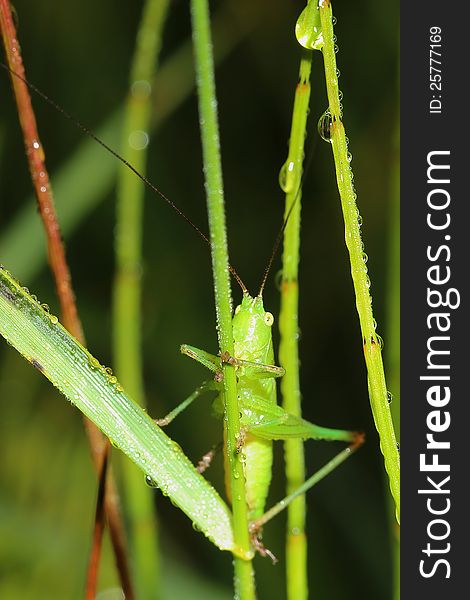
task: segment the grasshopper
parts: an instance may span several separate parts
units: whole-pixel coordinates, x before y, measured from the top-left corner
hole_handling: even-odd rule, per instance
[[[183,402],[164,418],[156,421],[160,426],[167,425],[204,392],[216,390],[218,394],[214,402],[215,412],[222,417],[224,402],[221,378],[222,363],[226,362],[236,367],[238,397],[241,416],[241,435],[238,448],[244,455],[244,472],[246,480],[246,497],[250,521],[254,523],[264,514],[271,479],[273,455],[272,441],[294,438],[349,442],[354,449],[362,443],[362,434],[358,432],[321,427],[285,411],[277,402],[275,379],[283,376],[285,372],[283,368],[275,365],[272,335],[273,315],[265,310],[261,293],[254,298],[244,289],[242,302],[236,307],[233,318],[233,329],[235,356],[217,356],[186,344],[181,346],[181,352],[200,363],[214,373],[214,380],[203,383],[196,392]],[[226,493],[230,498],[230,488]]]

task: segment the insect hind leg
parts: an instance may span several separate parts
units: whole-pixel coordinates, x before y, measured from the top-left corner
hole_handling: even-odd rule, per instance
[[[361,447],[365,440],[364,433],[357,432],[354,439],[349,446],[336,455],[327,463],[317,471],[293,492],[277,503],[260,517],[250,523],[250,533],[253,535],[260,531],[263,526],[274,517],[281,512],[297,497],[304,494],[312,487],[318,483],[339,466]]]

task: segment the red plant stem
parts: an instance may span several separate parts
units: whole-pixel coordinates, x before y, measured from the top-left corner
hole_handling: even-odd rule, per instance
[[[28,88],[18,77],[11,77],[12,84],[17,105],[31,177],[42,221],[45,229],[48,249],[48,258],[56,284],[63,324],[74,337],[81,341],[84,339],[82,327],[78,315],[70,277],[53,200],[48,174],[46,169],[44,152],[40,143],[34,112],[32,106]],[[8,0],[0,0],[0,9],[2,32],[6,56],[9,68],[26,79],[20,48],[10,10]]]
[[[94,600],[96,594],[99,570],[100,556],[101,551],[103,534],[105,525],[105,520],[104,499],[106,487],[106,478],[108,469],[109,447],[109,443],[107,441],[101,467],[98,474],[99,482],[97,497],[92,546],[90,554],[89,560],[85,593],[85,600]]]
[[[53,200],[52,192],[46,167],[44,151],[40,142],[34,113],[27,85],[19,78],[10,74],[18,110],[30,172],[39,210],[46,234],[49,263],[53,273],[60,305],[61,321],[68,331],[84,345],[85,340],[75,301],[71,280]],[[112,477],[109,473],[106,491],[102,496],[107,516],[118,570],[126,599],[133,600],[133,594],[127,557],[127,551],[118,493]],[[9,69],[18,74],[21,78],[26,79],[20,48],[8,0],[0,0],[0,22],[6,57]],[[100,472],[101,466],[107,457],[108,447],[104,437],[96,426],[85,417],[84,422],[91,449],[92,458],[96,469]]]

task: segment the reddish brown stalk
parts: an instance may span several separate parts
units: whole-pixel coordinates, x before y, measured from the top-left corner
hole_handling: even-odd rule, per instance
[[[98,579],[102,541],[105,524],[105,520],[104,499],[106,487],[106,478],[108,469],[109,447],[109,442],[106,442],[103,457],[102,464],[98,474],[99,482],[96,504],[94,527],[91,552],[90,552],[85,593],[85,600],[94,600],[96,595]]]
[[[35,116],[32,106],[28,88],[20,78],[11,76],[12,84],[17,105],[31,177],[37,200],[39,210],[46,234],[49,262],[55,281],[60,305],[61,321],[71,334],[85,345],[85,340],[75,301],[70,274],[66,259],[45,162],[44,152],[39,140]],[[110,472],[102,499],[104,504],[122,587],[126,598],[132,600],[134,596],[132,589],[127,558],[127,551],[117,490]],[[7,62],[10,70],[25,78],[25,72],[15,28],[8,0],[0,0],[0,23]],[[104,437],[91,421],[84,419],[85,427],[91,448],[91,452],[95,468],[99,471],[106,460],[108,447]]]

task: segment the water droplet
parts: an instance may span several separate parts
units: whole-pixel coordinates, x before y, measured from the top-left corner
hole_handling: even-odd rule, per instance
[[[146,131],[139,130],[135,130],[129,134],[128,142],[131,147],[136,150],[141,150],[145,149],[148,145],[149,141],[149,137]]]
[[[147,80],[137,80],[132,83],[131,88],[131,94],[136,98],[141,99],[145,99],[149,97],[151,93],[151,83]]]
[[[320,118],[318,122],[318,132],[322,139],[327,142],[331,144],[331,133],[332,119],[331,114],[329,109],[327,109]]]
[[[233,475],[235,479],[239,479],[240,475],[238,471],[235,471],[234,475]]]
[[[363,251],[362,258],[363,262],[366,263],[367,263],[368,259],[368,255],[364,252]]]
[[[101,367],[101,366],[99,362],[95,357],[91,356],[90,356],[88,360],[88,363],[91,369],[92,368],[93,370],[98,369]]]
[[[381,350],[383,350],[384,344],[383,338],[380,335],[376,334],[376,337]]]
[[[59,320],[57,316],[55,315],[50,314],[49,317],[52,324],[57,324]]]
[[[145,475],[145,482],[149,487],[153,488],[157,488],[158,486],[156,482],[149,474]]]
[[[298,42],[305,48],[311,50],[321,50],[324,44],[323,35],[320,20],[320,15],[316,0],[310,0],[300,15],[296,23],[295,30],[295,34]]]
[[[389,403],[390,405],[393,400],[393,394],[389,391],[387,389],[387,399],[388,405]]]
[[[45,312],[49,313],[50,309],[48,305],[44,303],[43,304],[42,302],[41,307]]]
[[[279,184],[281,188],[285,193],[289,193],[293,191],[294,187],[294,183],[295,163],[288,158],[281,168],[279,174]]]

